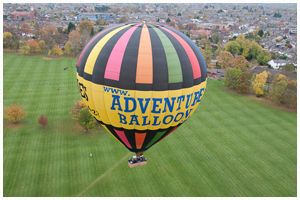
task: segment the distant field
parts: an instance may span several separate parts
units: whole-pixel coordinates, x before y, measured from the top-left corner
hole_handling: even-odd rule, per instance
[[[187,122],[167,138],[150,149],[146,154],[149,160],[148,164],[139,168],[128,169],[126,160],[131,154],[111,136],[100,128],[87,135],[80,132],[70,117],[70,109],[79,96],[76,85],[74,59],[66,58],[55,60],[45,60],[39,56],[30,57],[4,53],[4,106],[17,103],[23,106],[28,114],[22,126],[13,128],[4,127],[4,196],[189,196],[296,196],[296,135],[296,114],[283,111],[252,100],[247,97],[227,92],[222,81],[208,80],[207,92],[198,110]],[[38,126],[37,119],[42,113],[49,118],[49,126],[45,131]]]

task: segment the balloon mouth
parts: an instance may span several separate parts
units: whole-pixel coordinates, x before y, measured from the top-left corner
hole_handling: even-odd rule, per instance
[[[169,135],[178,128],[181,124],[178,125],[174,127],[170,127],[166,129],[152,130],[146,130],[142,131],[134,130],[130,130],[122,128],[118,128],[114,127],[111,125],[105,124],[95,118],[96,121],[108,132],[113,135],[115,139],[121,143],[130,151],[136,153],[136,155],[141,155],[151,147],[162,140]]]

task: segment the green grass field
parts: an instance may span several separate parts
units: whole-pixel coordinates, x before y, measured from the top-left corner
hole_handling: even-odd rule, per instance
[[[148,164],[139,168],[128,168],[126,160],[131,154],[109,134],[100,128],[88,134],[82,133],[75,125],[69,113],[74,102],[80,98],[76,84],[75,71],[75,59],[65,58],[54,60],[46,60],[39,56],[30,57],[4,53],[4,107],[16,103],[23,105],[28,115],[20,127],[8,127],[6,123],[4,129],[4,196],[296,196],[296,128],[297,124],[296,113],[290,113],[243,96],[227,91],[222,81],[209,80],[206,93],[199,108],[191,118],[166,139],[156,145],[147,152]],[[44,130],[37,124],[37,117],[42,114],[47,115],[50,125]],[[63,67],[69,67],[66,71]],[[90,152],[94,155],[89,157]]]

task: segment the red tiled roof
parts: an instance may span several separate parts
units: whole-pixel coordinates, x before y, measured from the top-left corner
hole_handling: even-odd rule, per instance
[[[20,16],[18,17],[24,16],[28,16],[33,17],[34,15],[34,13],[33,12],[21,11],[14,11],[10,14],[15,17]]]
[[[211,34],[211,30],[201,29],[197,30],[191,30],[190,33],[192,35],[200,35],[209,36]]]

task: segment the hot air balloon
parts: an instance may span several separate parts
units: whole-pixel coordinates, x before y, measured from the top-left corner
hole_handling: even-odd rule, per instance
[[[130,151],[137,154],[129,160],[129,166],[141,165],[147,160],[142,156],[144,152],[167,136],[186,121],[196,110],[205,91],[207,74],[205,61],[198,47],[184,34],[172,28],[159,24],[151,24],[145,23],[125,24],[105,29],[92,38],[82,51],[76,63],[78,84],[81,95],[88,107],[90,112],[98,122]]]

